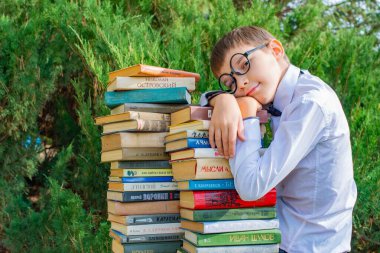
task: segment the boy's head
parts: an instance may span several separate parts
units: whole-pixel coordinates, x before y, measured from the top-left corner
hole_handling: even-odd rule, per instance
[[[210,61],[213,73],[220,83],[225,89],[236,90],[234,94],[236,97],[249,96],[253,97],[262,104],[266,104],[272,102],[278,85],[290,64],[281,43],[275,37],[265,30],[261,28],[253,26],[247,26],[234,29],[217,42],[212,52]]]

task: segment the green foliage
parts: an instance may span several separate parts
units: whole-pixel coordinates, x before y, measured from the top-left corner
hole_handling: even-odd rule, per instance
[[[107,84],[109,71],[139,63],[149,64],[198,72],[202,77],[192,98],[195,104],[204,90],[218,88],[209,66],[209,58],[213,46],[221,36],[235,27],[252,24],[264,27],[281,40],[292,63],[315,74],[328,83],[337,91],[350,124],[355,173],[359,194],[354,216],[353,250],[362,252],[378,250],[380,239],[380,206],[377,200],[380,178],[379,149],[380,143],[379,94],[376,79],[380,74],[376,16],[379,8],[368,0],[369,9],[362,11],[356,3],[352,13],[346,4],[339,6],[327,6],[318,1],[221,1],[191,0],[95,1],[76,1],[18,0],[0,2],[0,121],[0,185],[2,192],[0,199],[0,245],[14,252],[110,252],[109,226],[106,221],[106,194],[109,165],[100,163],[100,129],[95,125],[92,118],[109,113],[102,100]],[[365,16],[359,26],[355,14]]]

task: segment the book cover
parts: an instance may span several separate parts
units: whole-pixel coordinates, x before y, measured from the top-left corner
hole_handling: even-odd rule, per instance
[[[220,233],[216,234],[204,234],[196,233],[189,231],[185,231],[185,239],[195,245],[200,246],[222,246],[235,245],[268,244],[279,244],[281,241],[281,234],[280,230],[276,229],[272,229],[268,230],[251,231],[241,232]]]
[[[209,132],[206,130],[184,130],[184,131],[173,134],[167,134],[167,136],[165,138],[165,143],[181,139],[190,138],[209,138]]]
[[[142,89],[149,89],[168,88],[185,87],[188,91],[195,91],[195,77],[119,77],[121,76],[115,78],[108,84],[107,91],[120,91]]]
[[[168,214],[146,215],[135,215],[123,216],[111,214],[109,212],[108,216],[108,220],[127,225],[138,225],[155,224],[174,223],[178,223],[180,222],[180,218],[179,214]]]
[[[133,148],[137,147],[141,148],[150,147],[164,147],[164,138],[167,134],[165,132],[149,133],[131,133],[121,132],[103,136],[101,138],[102,147],[102,151],[107,151],[124,148]]]
[[[136,183],[153,182],[171,182],[173,181],[173,177],[109,177],[109,182],[113,182],[132,183]]]
[[[133,132],[137,131],[142,132],[168,132],[170,122],[168,121],[156,120],[152,120],[134,119],[136,120],[131,120],[125,121],[106,124],[103,125],[103,134],[107,134],[126,131]]]
[[[113,239],[117,241],[121,244],[134,243],[152,242],[171,241],[178,241],[182,239],[183,237],[183,232],[174,234],[159,234],[143,235],[127,236],[115,230],[111,229],[109,234]]]
[[[128,236],[129,235],[134,235],[155,234],[177,233],[181,232],[180,227],[180,223],[168,223],[158,224],[136,225],[126,225],[111,221],[111,229],[118,231]]]
[[[228,160],[224,159],[215,159],[207,158],[209,159],[200,158],[195,159],[183,160],[173,161],[172,164],[173,178],[177,181],[193,180],[198,179],[196,180],[203,179],[221,179],[232,178],[230,167]]]
[[[109,151],[102,152],[101,157],[101,162],[109,162],[127,160],[169,160],[169,157],[167,153],[165,153],[165,148],[123,148],[121,149],[120,149]]]
[[[166,160],[162,161],[163,160],[155,161],[151,161],[147,160],[149,161],[119,161],[111,162],[111,170],[118,169],[171,169],[171,165],[170,165],[169,161]]]
[[[177,104],[191,104],[191,97],[189,93],[186,88],[182,87],[178,88],[157,89],[151,90],[137,90],[114,92],[105,92],[105,103],[109,108],[113,108],[122,104],[127,103],[150,103]]]
[[[113,200],[123,202],[139,202],[158,201],[175,200],[179,200],[179,191],[141,191],[133,192],[129,191],[127,192],[107,191],[107,199],[109,200]]]
[[[111,169],[110,174],[111,177],[155,177],[172,176],[172,170],[171,168],[163,169],[158,168],[152,169],[142,169],[139,168],[135,169]]]
[[[123,113],[129,111],[149,112],[169,114],[180,109],[187,107],[187,105],[185,104],[167,104],[147,103],[125,103],[116,107],[111,110],[111,115]]]
[[[171,125],[173,126],[190,121],[197,120],[211,120],[212,112],[213,107],[209,107],[195,106],[193,105],[186,108],[180,110],[171,114]]]
[[[118,114],[102,116],[95,118],[95,124],[98,125],[103,125],[108,123],[112,123],[130,120],[135,119],[152,120],[156,120],[171,121],[171,119],[170,114],[158,113],[147,112],[131,111],[127,111],[122,113]]]
[[[188,220],[199,221],[208,221],[229,220],[233,220],[256,219],[271,219],[276,218],[276,211],[275,207],[263,207],[259,208],[249,208],[227,209],[203,210],[194,210],[181,208],[180,211],[181,217]]]
[[[169,142],[165,144],[166,150],[166,152],[171,152],[175,151],[180,150],[191,148],[211,148],[208,138],[187,138],[185,139],[178,140],[170,142]]]
[[[186,251],[183,252],[188,253],[186,252],[192,253],[278,253],[279,251],[279,244],[254,245],[229,246],[224,246],[202,247],[198,247],[194,245],[186,240],[184,240],[183,243],[183,247]]]
[[[245,201],[240,198],[236,190],[223,190],[201,191],[180,191],[180,206],[184,208],[195,209],[225,209],[232,208],[265,207],[270,207],[275,205],[276,201],[276,191],[277,190],[273,189],[261,198],[257,200],[253,201]]]
[[[115,201],[110,201],[110,199],[107,203],[108,208],[108,212],[117,215],[135,215],[156,214],[179,213],[179,201],[174,200],[168,201],[143,202],[124,203]]]
[[[235,189],[234,183],[234,179],[213,179],[209,180],[196,180],[182,181],[178,182],[178,186],[179,190],[231,190]]]
[[[279,229],[279,222],[277,219],[261,220],[253,220],[243,219],[245,220],[222,221],[218,221],[200,222],[185,220],[181,220],[181,228],[200,233],[204,234],[217,233],[233,232],[246,231],[260,230],[271,229]]]
[[[115,253],[176,253],[177,248],[180,248],[182,245],[182,241],[174,241],[158,242],[144,243],[126,244],[122,244],[120,243],[116,240],[112,240],[112,252]]]
[[[112,182],[108,182],[108,189],[112,191],[167,191],[178,190],[177,182],[159,182],[139,183],[130,183]]]
[[[225,159],[223,155],[220,154],[216,148],[191,148],[193,149],[188,149],[176,151],[170,153],[170,158],[172,161],[179,160],[187,159],[202,158],[220,158]]]
[[[109,82],[111,82],[114,78],[119,77],[137,76],[141,76],[168,77],[194,77],[197,83],[200,79],[200,75],[197,73],[190,72],[182,70],[179,70],[161,67],[157,66],[153,66],[142,64],[137,64],[132,66],[131,66],[111,72],[109,74]]]

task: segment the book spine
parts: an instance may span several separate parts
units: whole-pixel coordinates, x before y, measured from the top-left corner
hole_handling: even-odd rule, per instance
[[[120,225],[123,226],[123,231],[119,231],[122,232],[126,232],[126,235],[134,235],[155,234],[160,234],[175,233],[179,233],[181,232],[180,227],[180,223],[168,223],[166,224],[156,224],[142,225],[128,226]],[[111,223],[111,228],[117,230],[118,230],[118,226],[114,226],[114,223]],[[119,225],[121,224],[116,224]]]
[[[194,153],[195,158],[224,158],[224,156],[218,152],[219,151],[215,148],[204,148],[200,149],[194,149],[195,155]]]
[[[278,229],[279,227],[279,223],[277,219],[265,220],[251,220],[243,219],[245,220],[226,221],[206,222],[202,223],[204,224],[204,229],[203,233],[219,233],[245,231],[259,230],[272,229]]]
[[[150,191],[146,192],[121,192],[117,194],[121,194],[121,200],[120,198],[114,199],[113,194],[115,192],[107,192],[107,199],[120,201],[123,202],[143,202],[156,201],[175,200],[179,200],[179,192],[177,191],[158,191],[160,192],[153,191]]]
[[[111,230],[110,235],[112,238],[118,241],[122,244],[131,243],[155,242],[166,241],[177,241],[182,239],[183,237],[183,233],[170,234],[152,235],[143,235],[127,236],[115,230]]]
[[[124,183],[130,183],[147,182],[171,182],[173,181],[173,177],[121,177],[121,182]]]
[[[231,178],[233,177],[231,171],[230,166],[228,160],[224,159],[197,159],[196,172],[196,179],[220,179]]]
[[[108,208],[108,212],[115,215],[136,215],[151,214],[174,213],[179,213],[179,201],[175,200],[168,201],[159,201],[146,203],[146,202],[125,203],[114,201],[107,201]]]
[[[212,247],[196,247],[196,253],[278,253],[279,251],[279,244],[269,244],[265,245],[252,245],[230,246],[224,246],[220,247],[216,246]],[[184,248],[187,241],[185,239],[184,244]],[[187,253],[187,250],[183,252]]]
[[[209,138],[209,133],[208,131],[204,131],[190,130],[185,131],[187,132],[187,137],[190,138]]]
[[[188,138],[187,140],[188,144],[188,148],[211,148],[209,141],[209,139],[205,138]]]
[[[169,242],[161,243],[157,242],[153,243],[139,243],[124,245],[124,253],[165,253],[176,252],[176,249],[181,247],[182,243],[182,241],[167,241]]]
[[[194,211],[194,221],[204,221],[227,220],[251,219],[271,219],[276,218],[276,211],[274,207],[268,208],[249,208],[237,209],[205,210],[198,210]]]
[[[194,77],[196,82],[197,82],[200,80],[200,76],[198,73],[188,72],[187,71],[171,69],[153,66],[145,65],[141,65],[141,72],[144,73],[149,74],[153,76],[163,76],[186,77]]]
[[[123,177],[163,177],[172,176],[172,170],[170,169],[112,169],[110,175],[110,176]]]
[[[127,224],[130,225],[135,225],[152,224],[171,223],[178,223],[180,222],[180,218],[179,214],[161,214],[159,215],[142,215],[128,216],[127,219]]]
[[[195,88],[195,78],[189,77],[116,77],[116,79],[108,86],[107,91],[122,90],[150,89],[167,88],[186,87],[189,91],[193,91]]]
[[[137,125],[137,131],[141,131],[152,132],[152,131],[157,132],[168,132],[169,130],[169,128],[170,122],[167,121],[151,120],[136,119]],[[162,146],[163,144],[163,139],[162,141]]]
[[[170,163],[167,161],[127,161],[121,162],[123,161],[120,161],[116,162],[112,162],[111,165],[111,169],[138,169],[142,168],[147,169],[167,169],[171,168]]]
[[[234,180],[232,179],[220,179],[216,180],[189,180],[189,190],[230,190],[235,189],[234,184]]]
[[[148,183],[125,183],[113,182],[109,182],[109,190],[116,190],[116,191],[120,190],[125,191],[159,191],[174,190],[178,190],[177,183],[175,182],[168,182]]]
[[[274,206],[276,202],[276,192],[274,189],[261,198],[255,201],[245,201],[240,198],[238,194],[235,190],[223,190],[221,191],[194,191],[193,193],[194,195],[195,209],[217,209],[234,208],[255,207]]]
[[[143,103],[125,103],[116,107],[111,110],[111,115],[122,113],[128,111],[150,112],[159,113],[171,113],[176,111],[185,107],[187,107],[187,105],[177,104],[163,104]]]

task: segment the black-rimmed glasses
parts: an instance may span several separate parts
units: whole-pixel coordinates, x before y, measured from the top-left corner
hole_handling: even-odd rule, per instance
[[[236,92],[237,88],[237,84],[236,79],[233,75],[234,74],[239,75],[243,75],[247,73],[249,71],[250,67],[250,61],[247,57],[255,51],[264,48],[270,43],[266,43],[256,47],[243,53],[237,53],[232,56],[230,60],[230,64],[231,72],[229,73],[225,73],[220,76],[218,80],[220,88],[223,91],[233,94]]]

